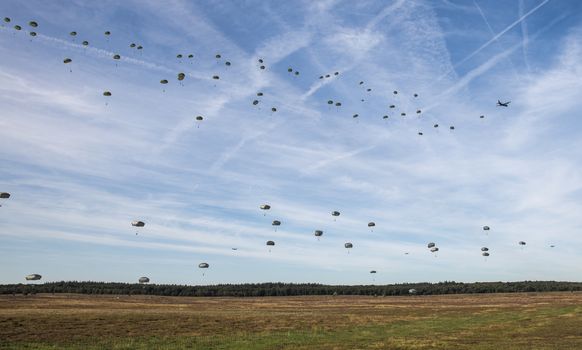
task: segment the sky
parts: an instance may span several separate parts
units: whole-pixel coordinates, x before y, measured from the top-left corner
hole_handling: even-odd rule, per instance
[[[292,1],[73,1],[0,1],[0,16],[12,19],[0,28],[0,191],[12,194],[0,202],[0,283],[21,283],[27,274],[40,273],[43,281],[82,280],[132,282],[145,275],[153,282],[190,285],[279,281],[336,284],[382,284],[403,282],[557,280],[582,281],[582,120],[582,2],[562,0]],[[144,220],[145,228],[132,228],[132,220]],[[440,250],[434,255],[426,246],[434,241]],[[211,265],[204,275],[197,265],[203,261]],[[495,106],[498,100],[511,102],[508,108]],[[490,257],[481,256],[481,247],[489,247]],[[129,47],[132,42],[144,46],[142,51]],[[271,204],[269,212],[258,209],[261,204]],[[176,77],[181,71],[187,77],[180,83]],[[313,230],[325,231],[318,241]],[[265,241],[276,241],[270,252]],[[275,231],[272,220],[283,222]]]

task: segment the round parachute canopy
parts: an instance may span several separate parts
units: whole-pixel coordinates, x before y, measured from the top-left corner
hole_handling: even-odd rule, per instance
[[[220,54],[216,54],[215,57],[216,59],[220,59],[221,57],[221,55]]]
[[[418,97],[418,94],[416,93],[415,92],[414,97]]]
[[[323,79],[325,77],[323,75],[319,77],[319,79]]]
[[[524,241],[519,241],[518,244],[524,246],[526,245],[526,242]]]
[[[76,31],[72,31],[68,34],[70,34],[70,36],[76,36],[77,34],[77,32]]]
[[[321,230],[315,230],[314,233],[315,236],[318,237],[322,236],[323,235],[323,231]]]
[[[122,57],[121,56],[117,54],[116,53],[113,57],[113,59],[118,60]]]
[[[331,76],[328,74],[324,76],[327,78],[329,78]]]
[[[256,105],[260,102],[258,100],[254,100],[253,103],[253,105]]]
[[[183,55],[181,54],[177,54],[177,56],[175,57],[179,58],[179,59],[183,57]]]
[[[185,74],[183,73],[179,73],[177,77],[178,80],[180,81],[184,80],[185,76]]]
[[[372,274],[376,274],[377,272],[375,270],[371,270],[370,273]]]
[[[144,227],[145,225],[146,224],[142,221],[132,221],[131,224],[132,226],[137,227]]]
[[[188,58],[192,58],[195,56],[193,54],[189,54],[188,57]]]
[[[372,91],[372,89],[370,88],[368,88],[367,91],[368,92]]]
[[[433,247],[429,250],[432,252],[436,252],[439,251],[439,248],[437,247]]]
[[[261,97],[259,96],[263,96],[263,93],[262,92],[258,92],[257,95],[257,96]]]
[[[300,73],[297,71],[295,71],[294,75],[295,74],[297,77]]]
[[[268,246],[275,246],[275,242],[273,241],[267,241],[266,244]]]
[[[4,17],[4,19],[3,19],[5,23],[8,23],[12,20],[8,17]]]
[[[430,248],[432,248],[436,246],[437,245],[433,242],[429,242],[431,243],[428,243],[427,247]]]
[[[489,231],[490,229],[490,227],[488,226],[483,226],[483,230],[485,231]]]
[[[410,294],[417,294],[417,290],[415,289],[409,289],[408,292]]]
[[[140,284],[149,283],[150,281],[151,280],[147,277],[140,277],[138,281]]]
[[[111,32],[109,31],[105,31],[104,34],[104,35],[108,36],[111,35]]]
[[[375,227],[376,224],[373,222],[369,222],[368,225],[368,227]]]
[[[65,58],[63,61],[64,64],[67,64],[72,62],[72,59],[69,58]]]
[[[264,70],[266,68],[263,64],[262,66],[261,64],[260,69]]]
[[[402,112],[401,115],[402,116],[406,116],[406,113]]]
[[[202,121],[204,118],[201,116],[196,116],[196,118],[194,118],[198,121]]]
[[[294,70],[292,68],[287,68],[289,69],[286,71],[291,72]]]
[[[482,247],[481,250],[482,251],[484,252],[489,251],[489,248],[485,247]]]
[[[337,75],[335,76],[339,75],[339,72],[335,72],[334,75]]]
[[[37,33],[35,32],[30,32],[29,35],[33,37],[37,36]]]
[[[16,25],[15,24],[14,29],[19,31],[23,28],[19,25]]]
[[[438,128],[440,126],[438,124],[434,124],[434,128]]]
[[[84,41],[83,40],[82,45],[87,46],[89,45],[89,42],[88,41]]]
[[[271,206],[267,204],[264,204],[260,206],[260,209],[263,210],[270,210]]]
[[[359,114],[355,114],[354,113],[353,118],[358,118],[359,116]]]
[[[10,197],[10,193],[6,192],[0,192],[0,198],[5,199],[11,198]]]
[[[231,62],[230,61],[226,61],[225,64],[227,66],[231,66]]]
[[[359,84],[360,85],[364,84],[364,81],[360,81]]]
[[[483,252],[482,255],[483,256],[487,257],[491,255],[487,252]]]
[[[484,119],[485,117],[486,116],[482,115],[481,114],[480,119]]]
[[[103,91],[103,96],[109,97],[113,95],[112,94],[110,91],[105,91],[104,93]]]
[[[348,249],[353,248],[353,244],[349,242],[348,242],[344,244],[344,247]]]
[[[160,80],[160,83],[163,84],[167,84],[168,82],[168,80],[164,79]]]
[[[384,115],[383,118],[383,119],[387,119],[390,117],[388,115]]]
[[[342,105],[340,102],[336,102],[335,105],[336,106],[338,107]]]
[[[398,94],[398,91],[395,90],[394,92],[393,90],[393,94],[396,94],[394,95]]]
[[[277,108],[273,107],[271,109],[272,112],[276,112],[277,110]]]
[[[221,78],[217,75],[216,75],[212,77],[214,78],[212,79],[216,80],[219,80]]]
[[[197,266],[200,268],[209,268],[209,264],[204,262],[202,263],[201,263]]]
[[[340,216],[340,212],[338,211],[333,211],[332,210],[331,215],[336,217],[339,216]]]
[[[419,137],[420,136],[423,136],[423,133],[422,132],[418,132]]]
[[[455,127],[454,126],[450,126],[450,130],[455,130]]]
[[[28,275],[24,278],[27,280],[39,280],[43,277],[39,274],[30,274],[32,275]]]
[[[280,226],[281,224],[281,222],[277,220],[273,220],[272,225],[275,226]]]
[[[421,112],[420,108],[419,110],[416,111],[417,114],[420,114]]]
[[[263,59],[258,59],[259,64],[260,63],[264,63]]]
[[[142,50],[143,48],[143,46],[139,45],[137,46],[137,50]]]
[[[135,48],[136,46],[136,44],[135,43],[131,43],[130,46],[131,48]]]
[[[391,109],[395,108],[395,105],[390,105],[389,108],[393,108]]]
[[[38,27],[38,23],[35,21],[30,21],[29,23],[29,27],[30,26],[34,28]]]
[[[334,103],[332,100],[328,100],[327,102],[330,106],[331,105]]]

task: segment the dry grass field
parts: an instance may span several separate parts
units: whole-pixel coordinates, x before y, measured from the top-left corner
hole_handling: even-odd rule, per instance
[[[0,348],[13,349],[496,349],[582,349],[582,293],[533,293],[394,297],[275,297],[253,298],[211,298],[132,296],[44,295],[29,296],[0,296]]]

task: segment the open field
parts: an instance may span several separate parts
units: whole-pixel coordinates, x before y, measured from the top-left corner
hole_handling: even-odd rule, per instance
[[[534,293],[530,294],[493,294],[393,297],[276,297],[254,298],[206,298],[139,296],[102,296],[70,295],[0,296],[0,348],[25,349],[172,349],[176,348],[211,349],[499,349],[582,349],[582,293]]]

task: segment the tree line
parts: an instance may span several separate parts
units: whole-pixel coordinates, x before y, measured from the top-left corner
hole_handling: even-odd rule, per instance
[[[0,294],[70,293],[86,294],[127,295],[189,296],[206,297],[223,297],[299,296],[310,295],[351,295],[388,296],[409,295],[412,288],[419,295],[491,293],[535,292],[564,291],[582,291],[582,282],[536,281],[504,282],[484,282],[466,283],[450,281],[435,283],[415,283],[380,285],[336,285],[281,283],[225,284],[199,286],[167,284],[138,284],[107,282],[76,281],[63,281],[38,284],[10,284],[0,285]]]

